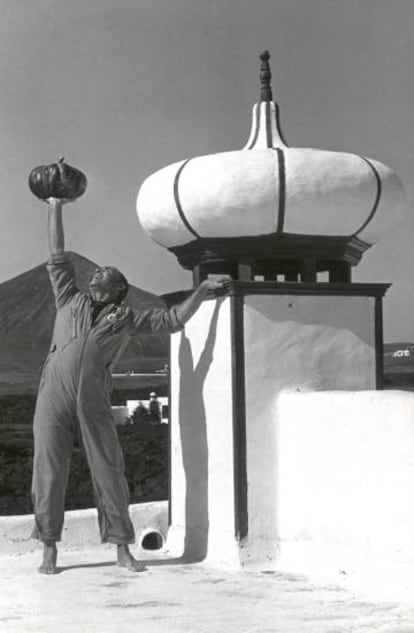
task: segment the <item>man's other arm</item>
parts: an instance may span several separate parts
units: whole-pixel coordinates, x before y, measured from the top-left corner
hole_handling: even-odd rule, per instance
[[[205,298],[214,291],[222,288],[225,282],[229,280],[229,276],[223,276],[205,280],[182,302],[168,309],[156,308],[142,311],[134,313],[134,333],[138,333],[143,331],[160,332],[160,331],[175,332],[183,328],[185,324],[196,312]]]

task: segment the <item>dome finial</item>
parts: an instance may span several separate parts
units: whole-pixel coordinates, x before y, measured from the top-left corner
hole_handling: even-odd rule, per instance
[[[270,56],[269,51],[265,50],[260,56],[261,62],[260,72],[261,92],[261,102],[273,101],[272,90],[270,82],[271,82],[271,71],[269,62]]]

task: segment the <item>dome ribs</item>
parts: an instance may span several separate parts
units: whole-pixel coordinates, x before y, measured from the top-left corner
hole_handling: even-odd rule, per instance
[[[253,109],[252,124],[250,135],[247,143],[244,148],[246,150],[261,149],[263,148],[272,149],[288,147],[280,127],[279,107],[277,103],[273,102],[263,102],[256,104]]]
[[[373,207],[369,215],[366,220],[353,234],[354,236],[358,236],[363,230],[371,221],[375,215],[379,205],[382,193],[382,184],[380,176],[377,170],[374,166],[371,161],[365,157],[361,156],[359,157],[370,167],[373,172],[376,181],[377,187],[376,197],[374,203]]]
[[[270,113],[270,102],[266,102],[265,109],[265,114],[266,136],[266,147],[268,148],[272,148],[273,146],[272,123]]]
[[[260,120],[261,110],[258,104],[255,104],[253,114],[252,128],[249,140],[246,148],[244,149],[251,150],[255,146],[259,134],[260,126]],[[252,139],[250,143],[250,138]]]
[[[276,233],[279,234],[283,232],[285,220],[286,202],[286,173],[285,158],[283,150],[277,147],[275,151],[276,151],[278,159],[279,188],[278,213],[278,218],[276,230]]]
[[[280,121],[280,111],[279,107],[277,103],[275,103],[275,110],[274,114],[275,118],[276,129],[278,133],[279,137],[283,144],[287,147],[289,147],[288,143],[286,141],[281,128]]]
[[[193,228],[189,222],[183,210],[180,199],[179,194],[179,182],[182,172],[191,159],[188,159],[182,163],[176,174],[174,181],[174,199],[177,210],[180,217],[183,223],[188,230],[197,238],[201,237]]]

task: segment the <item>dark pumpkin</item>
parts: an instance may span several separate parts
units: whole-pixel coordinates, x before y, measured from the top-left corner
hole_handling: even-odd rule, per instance
[[[63,198],[73,200],[79,197],[85,192],[87,185],[87,180],[85,175],[79,170],[65,163],[64,158],[60,158],[57,163],[35,167],[30,173],[29,178],[29,186],[33,194],[39,198],[45,200],[51,197],[58,198]]]

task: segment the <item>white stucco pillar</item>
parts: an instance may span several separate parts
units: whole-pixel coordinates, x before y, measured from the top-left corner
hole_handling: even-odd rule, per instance
[[[271,282],[232,282],[225,296],[206,301],[186,325],[185,330],[173,335],[171,347],[171,475],[170,525],[167,545],[173,554],[229,565],[253,565],[262,568],[272,567],[277,559],[279,546],[278,487],[277,399],[284,391],[373,390],[380,381],[382,361],[382,298],[387,286],[376,284],[279,284]]]

